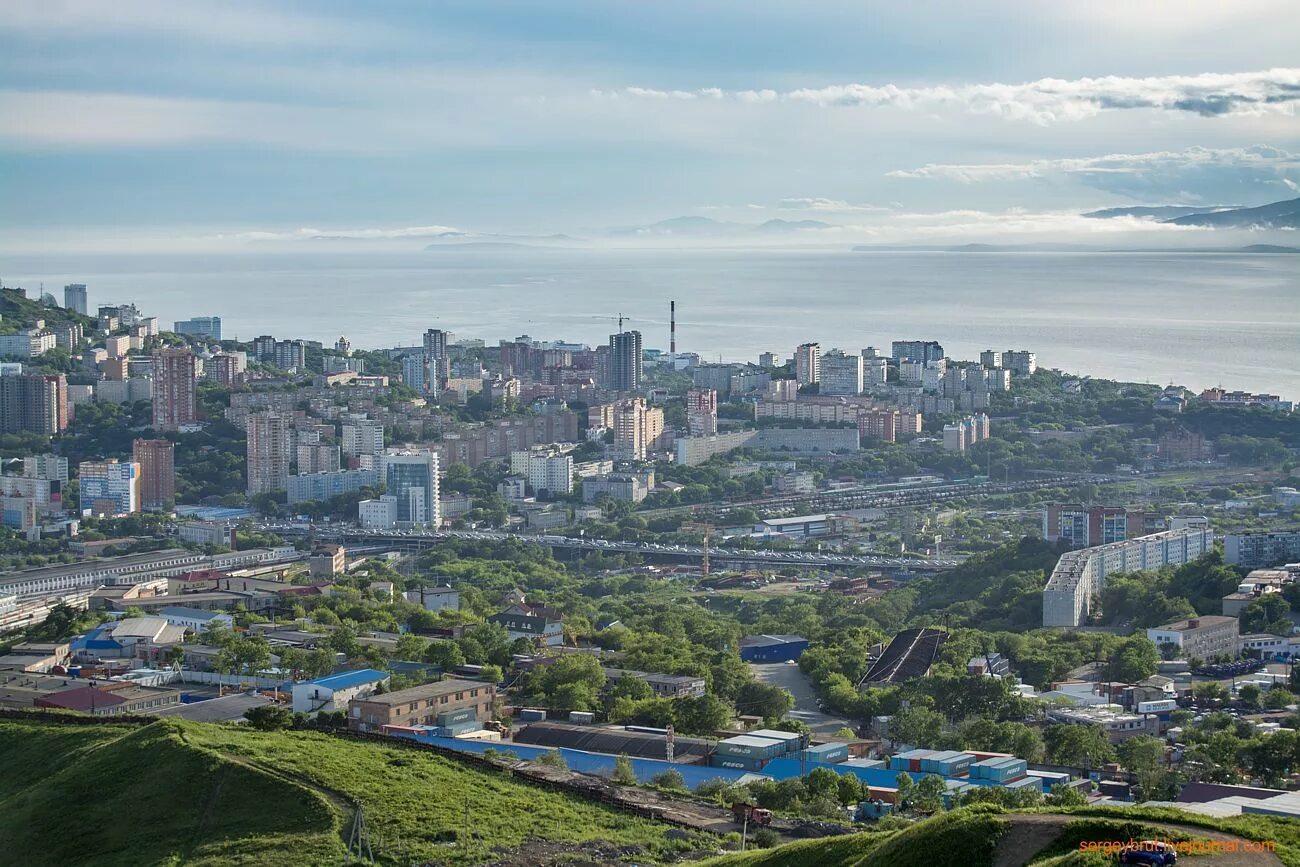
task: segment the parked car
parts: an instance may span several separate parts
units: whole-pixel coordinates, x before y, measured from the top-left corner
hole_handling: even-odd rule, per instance
[[[1118,854],[1118,863],[1133,865],[1153,865],[1153,867],[1165,867],[1176,864],[1177,854],[1173,847],[1163,842],[1148,840],[1131,844],[1122,848]]]

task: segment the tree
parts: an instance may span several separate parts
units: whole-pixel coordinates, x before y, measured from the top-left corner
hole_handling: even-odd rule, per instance
[[[1261,692],[1258,686],[1252,683],[1248,683],[1242,685],[1238,690],[1238,698],[1245,704],[1251,707],[1258,707],[1260,702]]]
[[[1240,616],[1242,633],[1267,633],[1281,635],[1290,635],[1293,625],[1289,619],[1290,605],[1280,593],[1267,593],[1252,601],[1242,612]]]
[[[929,746],[935,744],[942,734],[944,719],[942,715],[926,707],[912,706],[901,710],[894,714],[889,725],[889,734],[893,741],[922,746]]]
[[[1134,637],[1125,641],[1111,657],[1109,667],[1109,675],[1111,679],[1127,683],[1134,683],[1156,674],[1161,657],[1160,652],[1151,641],[1143,637]]]
[[[1044,737],[1048,761],[1053,763],[1088,768],[1114,761],[1116,756],[1114,748],[1103,729],[1096,725],[1057,724],[1047,727]]]
[[[1150,736],[1140,735],[1125,740],[1118,748],[1119,759],[1125,768],[1136,776],[1144,800],[1151,800],[1165,774],[1164,748],[1160,741]]]
[[[741,714],[759,716],[766,720],[779,720],[794,707],[794,700],[789,692],[779,687],[755,681],[751,681],[741,686],[736,696],[737,712]]]
[[[915,786],[912,797],[915,808],[920,812],[927,813],[933,813],[942,810],[947,787],[942,777],[932,774],[922,778]]]
[[[1078,788],[1060,783],[1052,786],[1051,791],[1046,800],[1049,805],[1060,807],[1069,807],[1086,806],[1087,798]]]
[[[685,734],[711,734],[727,725],[733,716],[730,706],[714,695],[707,694],[702,696],[677,699],[673,701],[674,716],[676,728]]]
[[[671,769],[655,775],[650,780],[650,784],[655,787],[660,789],[672,791],[686,791],[687,789],[683,775],[675,769]]]
[[[630,759],[626,754],[620,754],[616,759],[612,779],[613,782],[619,785],[632,786],[636,785],[638,781]]]
[[[425,639],[411,633],[403,633],[397,640],[394,652],[394,658],[404,660],[418,660],[423,657],[426,646],[429,642]]]
[[[424,651],[422,657],[425,662],[436,666],[444,672],[448,672],[466,664],[466,658],[461,648],[454,641],[438,640],[430,641]]]
[[[293,714],[290,709],[278,704],[265,704],[249,709],[243,715],[253,727],[263,731],[270,731],[290,728],[293,723]]]
[[[909,806],[913,796],[913,791],[915,787],[915,782],[909,773],[904,771],[900,771],[896,778],[896,804],[900,810],[904,810]]]
[[[252,638],[240,636],[229,640],[216,657],[215,664],[219,671],[230,674],[256,676],[271,665],[271,656],[269,646],[262,637]]]
[[[534,761],[539,764],[560,770],[568,770],[567,762],[558,749],[552,749],[537,757]]]

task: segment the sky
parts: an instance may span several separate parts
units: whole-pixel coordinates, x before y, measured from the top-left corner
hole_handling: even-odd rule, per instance
[[[324,236],[338,243],[424,243],[428,238],[552,235],[618,244],[664,235],[631,230],[682,215],[750,225],[774,219],[818,221],[832,226],[800,235],[822,242],[1032,238],[1058,240],[1116,232],[1162,240],[1180,231],[1140,220],[1087,220],[1083,210],[1137,204],[1254,205],[1300,196],[1300,18],[1294,0],[1093,0],[1087,3],[1001,2],[851,2],[532,0],[245,2],[237,0],[6,0],[0,19],[0,184],[8,204],[0,218],[0,252],[289,248]]]

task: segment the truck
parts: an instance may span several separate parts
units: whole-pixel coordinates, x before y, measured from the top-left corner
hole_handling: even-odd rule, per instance
[[[764,827],[771,826],[772,816],[770,810],[740,802],[732,804],[733,819],[737,823]]]

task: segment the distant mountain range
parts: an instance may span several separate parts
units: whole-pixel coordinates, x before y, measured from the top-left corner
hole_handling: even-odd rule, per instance
[[[1104,219],[1128,216],[1143,218],[1173,225],[1206,227],[1224,229],[1252,229],[1273,230],[1300,229],[1300,198],[1253,207],[1227,206],[1188,207],[1184,206],[1162,206],[1115,208],[1084,213],[1085,217]]]
[[[1238,209],[1243,206],[1231,205],[1209,206],[1198,207],[1169,205],[1145,206],[1111,208],[1088,212],[1081,215],[1090,218],[1105,219],[1128,216],[1154,220],[1162,222],[1185,216]]]

